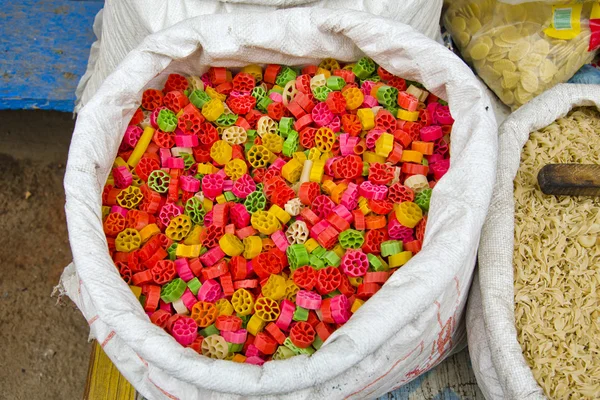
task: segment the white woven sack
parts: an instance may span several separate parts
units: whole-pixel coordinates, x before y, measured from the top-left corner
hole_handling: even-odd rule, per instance
[[[130,51],[140,44],[145,37],[187,19],[202,15],[229,13],[267,12],[282,8],[297,7],[328,8],[338,10],[349,10],[364,11],[376,15],[390,18],[409,25],[431,38],[436,39],[440,37],[439,23],[443,0],[260,0],[106,0],[104,9],[99,12],[94,23],[94,30],[97,40],[92,46],[86,72],[81,79],[76,90],[76,112],[89,101],[105,79],[125,57]]]
[[[523,356],[517,337],[514,319],[514,280],[513,269],[514,233],[514,207],[513,182],[519,167],[522,149],[532,132],[547,126],[568,113],[572,108],[580,106],[597,106],[600,110],[600,85],[589,85],[561,84],[539,96],[510,115],[499,128],[499,148],[498,167],[492,202],[483,229],[479,251],[479,267],[470,293],[467,314],[468,346],[477,382],[488,400],[494,399],[537,400],[546,398],[541,387],[537,383]]]
[[[262,14],[199,16],[149,37],[125,59],[80,112],[71,144],[65,181],[67,218],[74,263],[63,274],[62,285],[90,323],[91,332],[123,374],[144,395],[153,399],[173,398],[186,399],[254,398],[305,399],[372,398],[396,388],[436,365],[449,354],[461,335],[460,321],[470,283],[481,229],[490,200],[496,164],[497,128],[489,99],[469,68],[452,52],[408,26],[361,12],[308,9],[296,9]],[[311,357],[300,356],[287,360],[270,362],[261,367],[209,359],[179,345],[172,337],[152,323],[117,272],[108,253],[101,222],[101,194],[124,131],[140,100],[143,89],[163,84],[169,72],[202,73],[209,65],[237,67],[252,63],[309,64],[330,56],[345,61],[356,60],[366,54],[392,73],[421,82],[435,94],[449,101],[450,110],[456,121],[452,132],[451,169],[433,190],[430,213],[422,251],[388,280],[379,292],[370,300]]]

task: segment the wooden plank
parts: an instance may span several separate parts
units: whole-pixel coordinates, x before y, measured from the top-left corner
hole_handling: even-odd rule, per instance
[[[590,196],[600,196],[600,165],[586,164],[548,164],[542,168],[538,174],[538,183],[543,193],[551,195]]]
[[[0,109],[42,109],[73,112],[76,87],[80,77],[85,71],[89,55],[89,49],[95,38],[92,27],[95,16],[103,5],[103,1],[35,0],[0,0],[0,52],[2,60],[0,64]]]
[[[92,349],[85,392],[84,395],[84,400],[134,400],[136,397],[136,392],[132,385],[123,377],[100,346],[96,340]]]

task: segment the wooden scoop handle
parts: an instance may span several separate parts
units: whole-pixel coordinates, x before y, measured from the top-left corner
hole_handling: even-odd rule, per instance
[[[553,195],[587,196],[600,197],[600,165],[588,164],[548,164],[542,168],[538,174],[538,183],[543,193]]]

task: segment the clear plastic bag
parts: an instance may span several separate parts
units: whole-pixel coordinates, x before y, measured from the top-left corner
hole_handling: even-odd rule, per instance
[[[594,42],[589,20],[593,8],[600,7],[597,3],[583,3],[564,6],[550,5],[543,1],[512,5],[493,0],[455,0],[450,3],[443,19],[445,27],[451,34],[463,57],[502,101],[514,110],[548,89],[571,78],[581,66],[591,61],[595,53],[590,46]]]

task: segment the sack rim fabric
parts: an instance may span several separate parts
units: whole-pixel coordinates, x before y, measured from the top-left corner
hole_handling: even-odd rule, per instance
[[[171,26],[186,19],[206,14],[243,13],[250,11],[269,11],[277,8],[298,7],[325,8],[339,10],[348,9],[367,12],[395,20],[410,25],[427,36],[442,43],[439,23],[443,0],[405,0],[401,2],[394,0],[220,0],[171,0],[167,2],[160,0],[106,0],[102,14],[97,15],[94,25],[96,40],[93,44],[85,73],[77,86],[74,112],[77,113],[88,102],[104,80],[133,49],[140,45],[145,37]],[[290,4],[298,1],[311,3],[299,4]]]
[[[514,230],[514,204],[513,183],[520,164],[521,151],[528,139],[531,132],[544,128],[565,115],[573,108],[583,106],[595,106],[600,109],[600,85],[560,84],[540,95],[513,113],[499,128],[499,152],[496,182],[487,218],[483,228],[479,253],[479,280],[484,329],[476,331],[485,333],[485,337],[471,337],[468,342],[479,342],[485,340],[490,348],[491,362],[494,368],[505,398],[530,400],[546,398],[526,362],[519,344],[514,319],[514,285],[513,262]],[[468,313],[477,311],[479,303],[477,296],[469,295],[474,302],[469,302]],[[478,383],[483,386],[487,386],[486,378]],[[475,366],[479,364],[472,355]],[[494,386],[493,377],[489,385]],[[470,336],[473,330],[468,328]]]
[[[446,285],[430,285],[423,267],[415,267],[420,259],[432,259],[432,254],[441,250],[461,255],[464,260],[479,241],[479,234],[461,234],[459,227],[467,233],[475,229],[461,225],[461,218],[473,222],[480,231],[491,196],[492,185],[489,181],[496,169],[496,126],[489,99],[468,67],[447,49],[406,25],[360,12],[348,11],[298,9],[271,12],[272,21],[295,21],[306,34],[329,35],[319,42],[326,46],[329,40],[344,38],[354,54],[359,49],[367,55],[384,54],[390,58],[374,57],[385,69],[421,82],[441,98],[448,98],[453,115],[481,114],[477,117],[456,120],[452,148],[452,168],[434,190],[427,235],[422,250],[368,302],[314,355],[269,363],[262,367],[207,359],[184,349],[162,330],[151,324],[133,294],[116,290],[126,285],[112,266],[101,224],[100,205],[102,187],[111,167],[102,164],[99,152],[89,138],[102,134],[107,142],[114,136],[122,137],[122,119],[130,117],[139,104],[138,92],[174,60],[195,55],[202,47],[216,59],[222,53],[202,42],[204,35],[197,29],[222,31],[224,35],[218,46],[226,47],[235,37],[242,50],[252,49],[262,57],[276,50],[281,58],[292,64],[302,64],[324,56],[320,54],[297,54],[283,41],[275,45],[241,36],[236,20],[244,17],[233,14],[215,16],[198,16],[150,36],[130,54],[106,80],[93,98],[80,112],[73,136],[65,178],[67,220],[74,261],[79,278],[88,291],[101,319],[107,324],[141,357],[150,363],[159,365],[165,372],[188,383],[216,391],[250,395],[274,394],[304,389],[336,377],[381,346],[389,337],[414,319],[402,307],[403,303],[415,302],[419,310],[425,309],[441,296]],[[459,193],[453,193],[451,182],[460,179],[465,167],[477,171],[467,185],[479,194],[467,200]],[[366,323],[370,313],[379,313],[377,299],[392,291],[396,297],[387,312],[388,322]],[[426,268],[436,268],[440,282],[450,283],[457,271],[443,266],[445,262],[438,257]],[[244,392],[229,385],[232,377],[221,374],[226,362],[227,369],[246,376]],[[426,41],[432,46],[417,53],[411,46],[411,40]],[[365,332],[365,336],[351,337],[345,333],[351,326],[360,326]],[[255,23],[249,27],[268,36],[271,26]],[[294,377],[284,389],[277,378],[283,372]],[[221,61],[211,65],[236,64],[223,50]],[[430,58],[433,52],[440,63],[418,64],[422,57]],[[377,35],[384,27],[389,36],[385,42]],[[107,112],[101,119],[94,112],[100,106]],[[457,238],[465,239],[466,243],[451,249]],[[335,355],[335,365],[320,362]],[[441,205],[441,197],[452,200],[452,204]],[[113,159],[118,145],[110,144]],[[196,368],[184,370],[179,366],[191,364]],[[126,88],[121,87],[125,78],[132,83]],[[111,95],[125,89],[125,93],[116,98]],[[143,329],[128,329],[132,324],[143,326]],[[332,57],[337,53],[331,49],[324,49]],[[376,33],[370,33],[371,26],[377,26]],[[393,37],[402,39],[403,43],[394,42]],[[369,333],[379,337],[370,341]],[[82,194],[81,187],[91,190]],[[427,293],[416,291],[415,286]],[[245,58],[256,57],[250,53]]]

